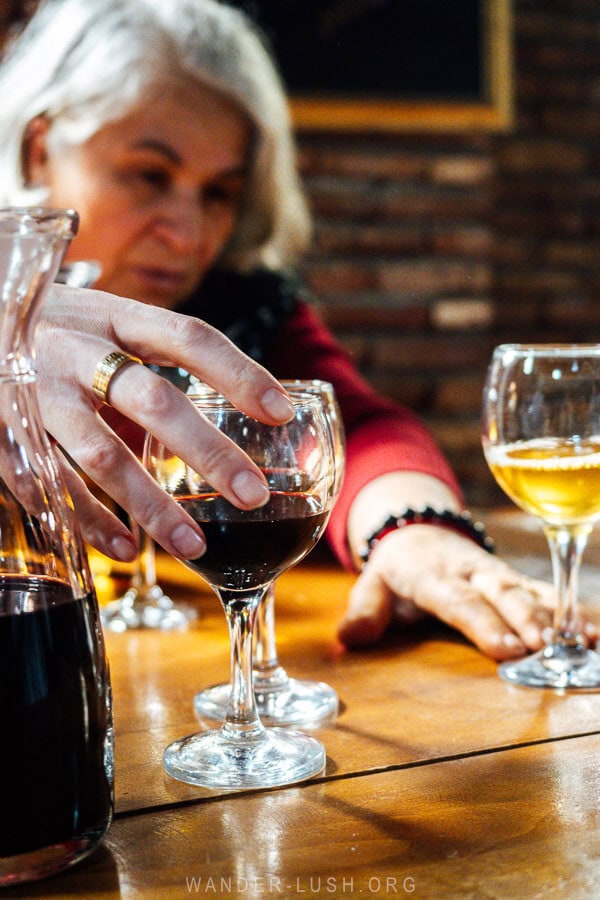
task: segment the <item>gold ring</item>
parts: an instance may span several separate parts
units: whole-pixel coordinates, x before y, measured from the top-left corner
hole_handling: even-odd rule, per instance
[[[107,395],[110,383],[114,375],[123,367],[131,363],[142,364],[140,359],[126,353],[119,351],[113,351],[107,355],[100,361],[96,367],[93,378],[92,389],[96,397],[101,400],[104,404],[108,405]]]

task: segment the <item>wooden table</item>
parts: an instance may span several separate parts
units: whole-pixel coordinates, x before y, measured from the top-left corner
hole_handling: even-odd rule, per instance
[[[281,661],[292,675],[326,681],[338,689],[342,708],[335,724],[315,732],[327,746],[325,774],[301,785],[273,790],[236,793],[189,787],[162,773],[162,750],[171,740],[197,730],[191,700],[196,689],[228,678],[228,645],[224,617],[214,596],[183,566],[161,558],[160,579],[176,599],[197,603],[201,618],[188,632],[167,634],[144,631],[106,636],[113,680],[116,733],[116,817],[101,849],[63,875],[25,888],[3,891],[4,897],[99,898],[261,897],[300,900],[304,897],[526,898],[541,897],[592,898],[600,893],[600,693],[568,693],[511,687],[497,677],[496,666],[454,633],[435,623],[389,637],[375,649],[348,653],[336,642],[335,631],[352,579],[318,548],[313,557],[279,580],[277,591],[277,634]],[[519,514],[501,513],[486,518],[501,551],[527,572],[548,575],[547,547],[536,523]],[[582,593],[593,600],[600,562],[599,541],[588,548]]]

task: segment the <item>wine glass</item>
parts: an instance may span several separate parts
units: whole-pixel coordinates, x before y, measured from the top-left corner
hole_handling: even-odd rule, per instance
[[[192,606],[174,601],[165,592],[158,582],[156,574],[156,550],[154,541],[134,520],[128,519],[138,547],[138,553],[132,565],[130,580],[130,585],[124,593],[101,608],[101,617],[104,628],[119,633],[132,629],[158,629],[164,631],[183,631],[197,618],[197,610]],[[148,364],[148,368],[165,378],[181,390],[185,392],[192,382],[192,377],[185,369]]]
[[[258,713],[264,724],[310,728],[321,726],[334,720],[338,713],[339,699],[334,688],[324,682],[291,678],[280,664],[276,644],[275,599],[274,584],[270,584],[263,602],[258,607],[254,645],[253,684]],[[335,472],[332,504],[337,497],[343,480],[345,461],[345,437],[341,415],[333,387],[330,383],[316,379],[307,380],[295,379],[280,382],[290,395],[309,394],[321,399],[333,441]],[[226,683],[211,686],[198,692],[193,700],[197,717],[221,720],[225,718],[229,700],[230,686]]]
[[[165,750],[164,767],[171,776],[188,783],[225,788],[269,787],[297,782],[319,773],[325,764],[325,751],[321,742],[301,732],[264,727],[257,712],[252,679],[253,636],[257,609],[273,579],[304,557],[314,545],[326,526],[333,498],[333,446],[323,407],[317,398],[304,395],[293,398],[293,418],[283,426],[268,426],[246,415],[220,396],[200,396],[190,397],[201,414],[245,450],[265,474],[271,493],[269,503],[257,509],[239,510],[209,485],[200,473],[193,471],[156,439],[147,437],[144,457],[147,468],[160,485],[202,526],[208,544],[205,554],[184,564],[200,575],[213,587],[223,605],[229,629],[231,648],[231,678],[228,709],[222,726],[178,739]]]
[[[138,547],[138,553],[132,565],[131,582],[126,591],[120,596],[101,607],[101,620],[104,628],[113,632],[120,633],[133,629],[158,629],[164,631],[185,630],[198,614],[195,608],[186,604],[174,602],[157,582],[154,540],[133,520],[128,520]]]
[[[499,668],[500,676],[518,685],[561,688],[594,688],[600,686],[600,655],[587,646],[578,611],[578,576],[581,558],[594,524],[600,516],[600,345],[533,345],[505,344],[495,349],[488,371],[483,400],[482,437],[485,457],[499,485],[519,507],[540,519],[549,544],[557,598],[552,639],[543,649],[520,660],[505,662]]]

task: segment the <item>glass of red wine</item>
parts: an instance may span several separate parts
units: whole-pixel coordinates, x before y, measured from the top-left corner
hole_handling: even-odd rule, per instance
[[[254,693],[259,715],[264,724],[288,727],[311,728],[321,727],[337,718],[339,699],[334,687],[324,682],[310,679],[301,679],[290,676],[280,662],[277,649],[275,615],[275,583],[269,586],[263,602],[259,605],[254,637],[253,674]],[[285,390],[292,395],[299,393],[311,394],[319,398],[323,406],[332,438],[335,468],[333,498],[334,503],[342,484],[345,465],[345,435],[340,411],[333,386],[328,382],[316,379],[282,380]],[[229,684],[216,684],[201,690],[194,696],[194,707],[199,719],[223,720],[226,714],[230,690]]]
[[[320,398],[304,394],[293,397],[294,417],[283,426],[269,426],[249,417],[219,395],[200,394],[190,397],[201,414],[243,449],[265,474],[271,493],[267,505],[244,511],[231,504],[199,474],[152,436],[147,437],[144,457],[146,466],[158,483],[202,526],[208,547],[203,555],[184,564],[203,577],[217,593],[226,615],[231,645],[231,671],[228,706],[223,724],[177,740],[164,751],[164,765],[168,774],[187,783],[231,789],[273,787],[297,782],[318,774],[326,764],[323,743],[299,731],[265,727],[258,714],[253,687],[253,639],[258,607],[275,578],[305,557],[325,530],[332,504],[335,469],[333,443]]]

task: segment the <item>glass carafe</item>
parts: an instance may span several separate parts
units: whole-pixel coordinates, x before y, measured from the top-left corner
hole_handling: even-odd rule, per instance
[[[57,460],[44,429],[38,406],[33,338],[42,302],[77,226],[77,215],[71,211],[43,209],[0,209],[0,726],[0,791],[3,826],[0,830],[0,887],[41,878],[61,870],[90,852],[99,842],[110,824],[113,807],[113,738],[110,682],[97,605],[84,548],[70,499],[60,477]]]

